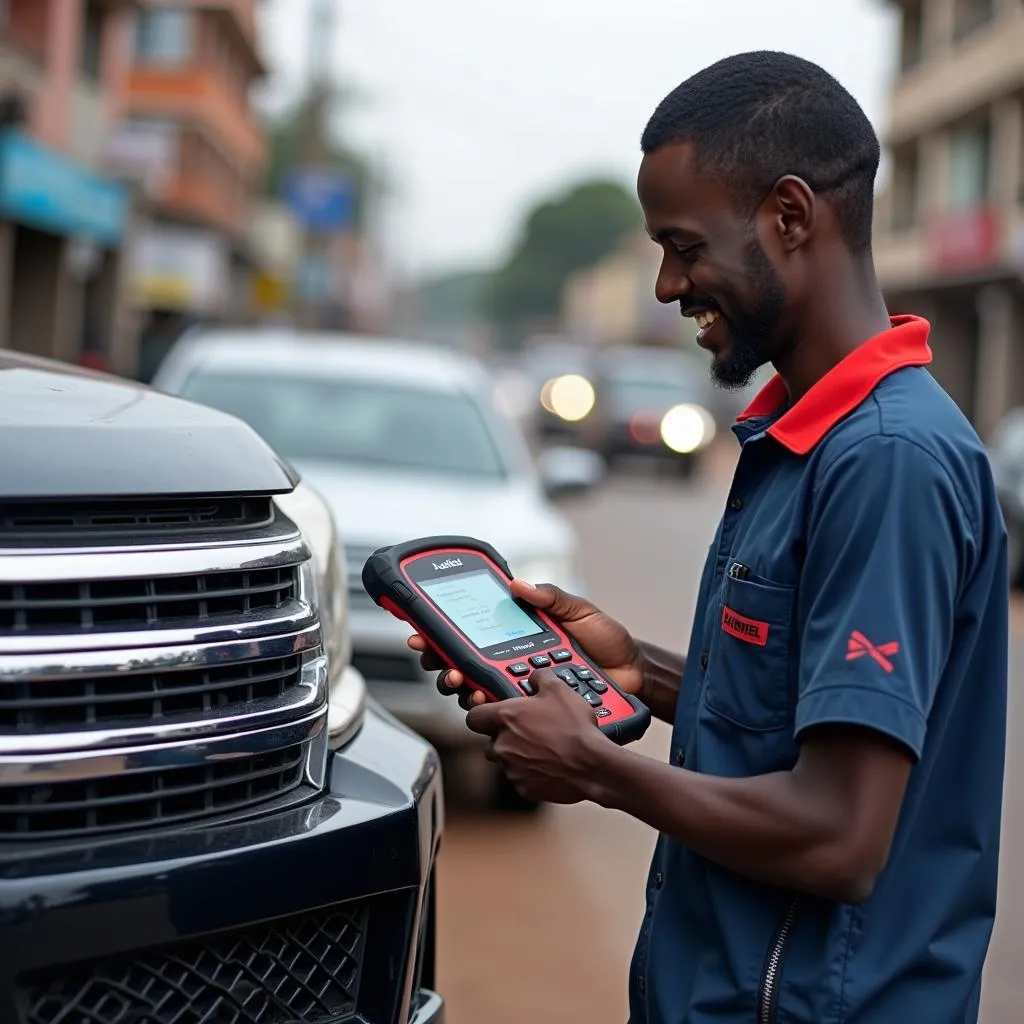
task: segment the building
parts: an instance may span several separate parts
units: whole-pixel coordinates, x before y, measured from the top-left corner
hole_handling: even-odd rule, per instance
[[[148,201],[148,224],[141,230],[133,248],[133,294],[146,316],[140,374],[146,380],[184,325],[198,320],[245,319],[260,268],[254,263],[248,223],[264,169],[267,145],[264,132],[250,104],[250,86],[265,73],[256,38],[255,0],[140,0],[132,31],[131,65],[116,99],[117,126],[107,153],[112,164],[139,182]]]
[[[661,261],[661,251],[643,231],[626,237],[614,251],[599,262],[572,275],[566,283],[562,296],[561,328],[566,335],[594,345],[618,345],[644,343],[693,344],[696,331],[692,321],[680,319],[678,305],[663,305],[656,300],[654,288]]]
[[[934,373],[986,438],[1007,408],[1024,402],[1024,4],[1019,0],[892,0],[901,13],[900,68],[892,93],[885,139],[892,158],[892,180],[878,204],[874,252],[880,279],[891,309],[927,316],[933,324]]]
[[[0,345],[69,361],[92,361],[127,374],[134,370],[135,338],[124,281],[126,244],[132,222],[133,192],[103,170],[103,149],[113,118],[113,97],[127,69],[127,34],[133,5],[125,0],[6,0],[0,4]]]

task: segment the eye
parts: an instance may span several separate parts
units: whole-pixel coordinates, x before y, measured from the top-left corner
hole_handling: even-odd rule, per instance
[[[685,245],[673,244],[673,248],[679,257],[686,262],[692,262],[698,258],[700,251],[703,247],[703,243]]]

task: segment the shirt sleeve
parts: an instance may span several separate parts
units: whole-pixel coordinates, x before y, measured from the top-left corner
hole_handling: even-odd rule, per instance
[[[931,708],[951,645],[957,597],[973,543],[973,534],[951,476],[937,458],[909,439],[874,435],[851,446],[824,469],[813,497],[798,607],[800,660],[795,728],[797,736],[810,727],[827,723],[862,726],[881,732],[905,745],[917,760],[921,755]]]

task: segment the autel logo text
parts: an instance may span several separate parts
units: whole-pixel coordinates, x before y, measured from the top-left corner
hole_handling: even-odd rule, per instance
[[[444,570],[456,567],[461,567],[463,564],[461,558],[450,558],[438,564],[437,562],[433,563],[433,568],[438,571]]]

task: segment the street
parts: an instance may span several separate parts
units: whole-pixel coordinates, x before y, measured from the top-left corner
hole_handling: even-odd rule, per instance
[[[448,1024],[566,1024],[622,1024],[626,1019],[626,978],[629,959],[643,907],[643,889],[654,835],[637,821],[590,805],[547,808],[534,819],[499,818],[462,805],[450,799],[446,835],[439,868],[439,985],[448,1000]],[[645,474],[623,474],[596,494],[566,508],[578,530],[591,599],[643,637],[677,650],[686,648],[699,571],[729,484],[728,454],[704,478],[688,484],[655,481]],[[1009,1024],[1019,1021],[1024,992],[1018,951],[1024,947],[1024,786],[1021,777],[1024,710],[1012,692],[999,917],[987,968],[982,1024]],[[1017,603],[1012,611],[1011,682],[1024,657],[1024,608]],[[665,757],[669,728],[656,722],[638,747],[651,756]]]

